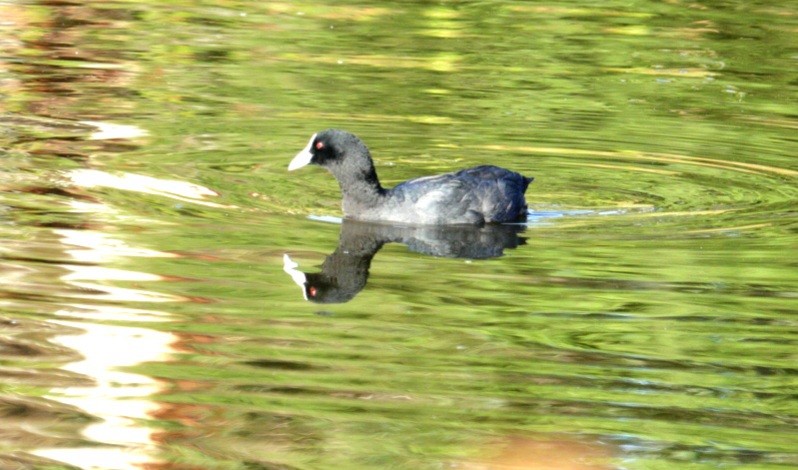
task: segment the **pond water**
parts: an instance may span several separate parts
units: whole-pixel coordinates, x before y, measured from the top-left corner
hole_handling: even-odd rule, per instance
[[[253,2],[49,2],[0,0],[0,407],[0,464],[3,468],[312,469],[346,468],[471,469],[798,469],[798,277],[797,273],[798,19],[793,2],[421,2]],[[384,185],[488,162],[536,177],[527,194],[532,212],[526,225],[478,229],[394,228],[342,222],[338,184],[320,167],[287,173],[287,164],[313,133],[332,126],[355,132],[369,145]]]

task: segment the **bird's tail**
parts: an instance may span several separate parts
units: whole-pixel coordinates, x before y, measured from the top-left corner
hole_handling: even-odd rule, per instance
[[[534,177],[529,177],[523,176],[524,181],[523,190],[526,191],[527,187],[534,181]]]

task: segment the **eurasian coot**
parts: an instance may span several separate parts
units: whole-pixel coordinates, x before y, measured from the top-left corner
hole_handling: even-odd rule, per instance
[[[391,189],[383,188],[380,184],[368,149],[362,141],[352,134],[341,130],[329,129],[313,135],[305,148],[295,156],[288,166],[289,172],[309,164],[317,164],[329,170],[338,181],[342,194],[342,205],[345,218],[364,221],[424,225],[504,223],[526,220],[527,208],[524,194],[528,185],[533,179],[500,167],[485,165],[446,174],[419,178],[406,181]]]

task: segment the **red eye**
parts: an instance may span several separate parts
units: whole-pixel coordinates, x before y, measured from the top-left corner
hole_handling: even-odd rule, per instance
[[[317,289],[314,287],[312,286],[308,288],[308,292],[311,297],[315,297],[317,293]]]
[[[320,141],[316,143],[315,146],[316,149],[319,150],[323,149],[324,147],[325,146],[323,142]]]

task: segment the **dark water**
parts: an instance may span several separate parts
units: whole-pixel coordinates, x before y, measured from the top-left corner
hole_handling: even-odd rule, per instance
[[[0,457],[2,468],[315,469],[341,468],[576,469],[798,469],[797,176],[798,20],[791,2],[444,2],[9,2],[0,2]],[[356,133],[370,146],[384,184],[484,163],[499,164],[536,178],[528,193],[532,213],[528,225],[497,230],[388,229],[341,222],[336,181],[317,167],[287,174],[286,165],[314,131],[338,126]],[[307,302],[294,279],[307,280],[322,303]]]

